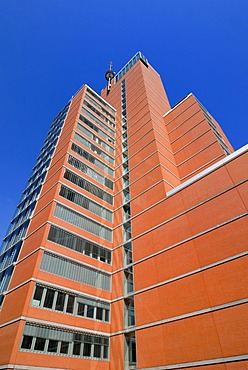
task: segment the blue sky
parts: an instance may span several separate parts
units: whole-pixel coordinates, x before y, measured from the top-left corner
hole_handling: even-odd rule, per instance
[[[99,93],[105,84],[104,76],[109,60],[113,60],[113,69],[117,72],[138,50],[142,51],[156,70],[160,73],[172,105],[192,91],[221,125],[236,150],[247,143],[248,64],[248,0],[87,0],[0,0],[0,106],[1,120],[0,131],[1,171],[0,194],[0,238],[4,236],[9,223],[53,118],[82,84],[86,83]]]

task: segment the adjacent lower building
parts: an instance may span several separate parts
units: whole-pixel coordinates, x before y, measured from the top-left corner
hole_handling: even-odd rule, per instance
[[[235,370],[248,369],[247,342],[247,251],[248,229],[247,215],[248,205],[247,177],[248,171],[248,145],[235,152],[217,121],[191,93],[171,108],[159,75],[152,67],[144,55],[139,52],[115,75],[107,73],[108,84],[99,95],[87,85],[83,85],[53,121],[2,245],[0,257],[0,307],[0,369],[45,370],[126,370],[130,369],[149,370],[178,369]]]

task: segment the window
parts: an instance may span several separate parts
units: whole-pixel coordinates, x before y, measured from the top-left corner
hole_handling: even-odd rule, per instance
[[[124,244],[124,266],[131,264],[133,262],[132,255],[132,246],[131,242],[127,242],[129,243]]]
[[[44,353],[68,356],[78,356],[83,357],[83,356],[100,360],[109,358],[108,357],[109,338],[105,336],[93,335],[87,333],[74,331],[70,330],[68,331],[64,329],[57,329],[51,326],[35,324],[33,323],[26,323],[24,328],[23,337],[21,343],[21,349],[32,352],[39,351]]]
[[[89,318],[93,318],[94,316],[94,306],[92,306],[88,305],[87,307],[87,311],[86,316]]]
[[[73,313],[74,306],[75,296],[69,295],[68,298],[66,312],[69,313]]]
[[[84,345],[83,356],[90,357],[91,355],[91,348],[92,344],[90,343],[84,343]]]
[[[112,168],[111,168],[103,162],[96,158],[85,150],[80,147],[74,143],[72,143],[71,150],[78,154],[80,156],[84,158],[91,163],[113,177],[114,176],[114,172]]]
[[[44,351],[46,339],[42,338],[38,338],[37,336],[35,343],[34,350],[40,351]]]
[[[58,345],[58,341],[56,340],[51,340],[50,338],[48,346],[48,352],[57,352]]]
[[[85,316],[85,304],[81,303],[78,303],[78,306],[77,315],[84,316]]]
[[[101,320],[103,320],[103,309],[98,307],[97,306],[96,313],[96,319]]]
[[[94,347],[94,357],[99,358],[101,357],[101,345],[99,344],[95,344]]]
[[[24,335],[23,338],[21,346],[21,348],[26,349],[30,349],[32,344],[32,338],[33,340],[32,336],[30,336]]]
[[[63,311],[65,299],[65,293],[59,292],[58,293],[56,303],[55,310],[62,311]]]
[[[63,246],[77,251],[93,258],[99,259],[103,262],[110,264],[111,262],[111,251],[99,245],[97,245],[83,238],[64,230],[57,227],[51,225],[48,237],[48,240]],[[94,252],[93,256],[93,248],[95,245]],[[97,254],[94,253],[97,251]]]
[[[80,353],[81,347],[81,342],[75,341],[74,340],[73,347],[73,355],[78,355],[79,357]]]
[[[132,267],[130,267],[124,270],[124,293],[128,294],[129,293],[133,292],[134,288],[133,278],[133,274]]]
[[[42,259],[40,269],[47,272],[72,280],[107,291],[110,291],[111,274],[89,267],[83,264],[55,254],[44,251]],[[48,299],[49,307],[47,308],[51,308],[51,300],[49,294],[49,301]],[[46,307],[44,303],[45,308]]]
[[[53,303],[55,291],[50,289],[47,289],[46,294],[46,295],[44,303],[44,307],[49,308],[51,309],[53,305]]]
[[[75,133],[74,136],[74,138],[80,142],[82,144],[87,147],[95,153],[100,156],[105,160],[109,162],[110,164],[114,165],[114,159],[106,153],[93,144],[77,133]]]
[[[60,353],[63,354],[68,354],[69,348],[69,342],[65,342],[63,341],[61,342]]]
[[[103,218],[111,222],[112,222],[112,212],[104,207],[80,194],[63,185],[62,184],[59,195],[78,205]]]
[[[66,222],[86,231],[92,234],[111,242],[112,240],[112,230],[95,221],[92,220],[85,216],[66,207],[56,203],[56,207],[54,212],[54,216]]]
[[[95,185],[86,180],[72,172],[66,169],[65,171],[64,178],[80,187],[88,192],[112,205],[113,203],[113,196],[106,192],[101,189]]]
[[[36,293],[36,291],[40,291],[42,296],[46,294],[56,297],[56,305],[52,304],[52,309],[62,312],[90,318],[95,320],[99,320],[109,322],[109,316],[110,304],[107,302],[98,300],[91,298],[90,299],[80,295],[73,295],[68,292],[59,290],[51,289],[47,286],[43,286],[36,284],[34,296]],[[48,308],[44,306],[45,302],[43,304],[41,300],[40,306],[36,306],[36,304],[32,298],[31,305],[41,308]]]
[[[111,321],[109,319],[109,310],[105,310],[105,321],[107,322]]]
[[[83,126],[78,123],[77,125],[77,129],[84,133],[86,135],[90,138],[96,142],[104,148],[108,150],[111,154],[114,154],[114,149],[112,147],[97,136]],[[106,138],[109,139],[109,138],[105,133]]]
[[[109,188],[109,189],[113,190],[114,186],[113,182],[88,166],[84,163],[80,161],[74,157],[70,155],[69,154],[68,162],[70,165],[77,169],[86,174],[90,177]]]
[[[104,359],[108,359],[108,344],[105,344],[104,342],[103,351],[103,357]]]

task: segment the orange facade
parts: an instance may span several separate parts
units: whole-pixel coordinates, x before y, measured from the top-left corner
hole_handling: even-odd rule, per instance
[[[219,370],[248,369],[246,320],[247,284],[247,219],[248,197],[247,186],[248,164],[248,146],[235,152],[218,123],[191,93],[171,109],[158,73],[149,64],[143,54],[137,53],[102,92],[101,97],[85,84],[54,121],[3,245],[0,257],[2,264],[1,334],[0,369],[95,369],[110,370],[145,369],[154,370],[186,368]]]

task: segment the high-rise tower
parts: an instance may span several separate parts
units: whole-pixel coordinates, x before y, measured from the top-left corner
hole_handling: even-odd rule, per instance
[[[219,125],[195,97],[191,94],[171,108],[159,76],[142,53],[138,52],[115,77],[110,67],[107,86],[100,95],[84,84],[54,120],[5,238],[0,255],[1,318],[0,369],[78,369],[100,369],[104,370],[204,368],[216,370],[248,368],[245,308],[247,293],[245,270],[247,235],[247,155],[248,145],[235,152]]]

